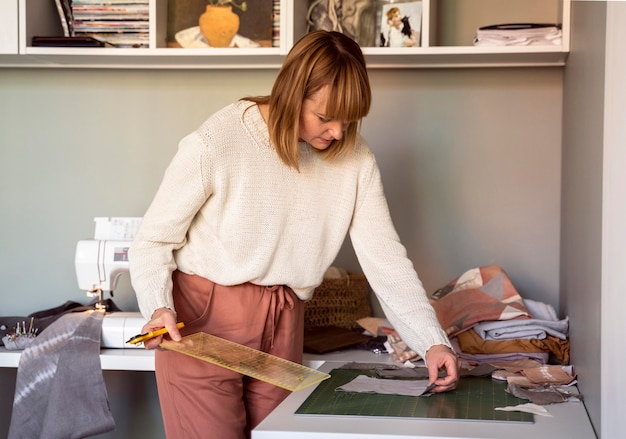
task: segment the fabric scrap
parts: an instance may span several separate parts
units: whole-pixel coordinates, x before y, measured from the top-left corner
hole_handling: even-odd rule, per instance
[[[548,410],[544,407],[536,404],[530,403],[524,403],[526,404],[521,404],[514,406],[496,407],[495,410],[504,411],[517,411],[530,413],[541,416],[552,417]]]
[[[566,371],[566,367],[555,365],[545,365],[538,368],[523,369],[521,373],[532,382],[536,384],[553,385],[566,385],[572,383],[576,377],[570,372],[571,368],[570,366]]]
[[[388,394],[410,396],[424,396],[429,395],[429,385],[428,380],[401,380],[379,379],[364,375],[360,375],[351,381],[337,388],[336,391],[382,394]]]
[[[506,390],[509,393],[521,399],[529,400],[533,403],[540,405],[545,405],[557,403],[562,403],[567,401],[569,396],[553,386],[547,386],[532,388],[527,388],[508,382]]]

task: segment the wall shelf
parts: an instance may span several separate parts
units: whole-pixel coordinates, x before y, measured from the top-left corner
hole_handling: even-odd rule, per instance
[[[423,14],[421,24],[421,47],[406,48],[362,47],[370,68],[466,68],[489,67],[564,66],[569,49],[570,0],[463,0],[423,0]],[[279,67],[293,42],[306,33],[306,1],[281,0],[281,35],[278,47],[240,48],[168,48],[167,35],[167,0],[150,0],[150,44],[148,48],[88,48],[32,47],[32,36],[62,36],[62,30],[53,0],[4,0],[0,26],[19,35],[0,35],[0,67],[29,68],[166,69],[275,69]],[[563,40],[561,45],[539,46],[478,47],[471,44],[476,27],[505,22],[556,22],[562,24]]]

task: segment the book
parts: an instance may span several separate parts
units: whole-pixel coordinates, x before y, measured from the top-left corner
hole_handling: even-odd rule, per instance
[[[120,47],[144,48],[149,47],[149,0],[74,0],[69,2],[71,7],[73,35],[91,37],[103,42],[109,46]]]

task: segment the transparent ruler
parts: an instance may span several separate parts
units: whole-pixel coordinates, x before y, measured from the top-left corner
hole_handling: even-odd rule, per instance
[[[179,342],[168,340],[161,343],[160,347],[190,356],[272,384],[291,391],[298,391],[320,382],[330,377],[330,375],[284,359],[215,336],[200,332],[183,337]]]

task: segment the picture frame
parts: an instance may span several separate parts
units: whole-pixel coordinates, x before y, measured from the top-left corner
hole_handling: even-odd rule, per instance
[[[199,16],[205,11],[208,2],[204,0],[168,0],[167,46],[171,48],[204,47],[209,47],[201,36],[198,27]],[[233,7],[231,11],[239,16],[240,22],[236,42],[240,44],[236,47],[272,47],[274,32],[274,1],[260,0],[246,0],[246,11]],[[237,0],[238,5],[244,0]]]
[[[380,18],[377,31],[377,46],[382,47],[398,48],[403,47],[419,47],[421,40],[422,10],[423,8],[422,1],[405,1],[403,2],[391,2],[382,4],[377,14]]]

